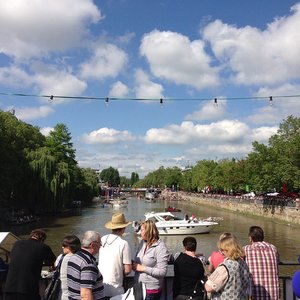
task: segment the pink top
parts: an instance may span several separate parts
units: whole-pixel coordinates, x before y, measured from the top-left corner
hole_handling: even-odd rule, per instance
[[[219,264],[223,262],[225,257],[224,256],[220,251],[214,251],[213,253],[212,251],[210,258],[210,262],[212,265],[215,270]]]

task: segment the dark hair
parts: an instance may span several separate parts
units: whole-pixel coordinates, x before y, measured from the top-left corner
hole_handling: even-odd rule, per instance
[[[197,243],[196,239],[193,237],[189,236],[184,238],[183,243],[184,248],[188,251],[196,251]]]
[[[36,230],[32,230],[30,234],[30,238],[36,239],[37,240],[43,242],[45,241],[47,236],[45,231],[41,229],[34,229]]]
[[[68,247],[72,253],[74,253],[81,249],[81,243],[79,238],[75,235],[68,235],[64,237],[62,241],[62,246],[64,247]]]
[[[259,242],[264,240],[264,232],[262,228],[258,226],[251,226],[249,229],[249,237],[251,237],[252,241],[255,242]]]

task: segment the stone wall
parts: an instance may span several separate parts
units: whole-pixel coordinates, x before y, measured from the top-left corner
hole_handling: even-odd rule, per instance
[[[226,209],[232,211],[238,212],[247,215],[261,216],[262,217],[290,224],[300,225],[300,210],[297,206],[292,207],[284,206],[269,205],[265,205],[258,201],[250,201],[247,203],[243,203],[246,201],[241,201],[238,199],[222,199],[206,197],[204,198],[199,195],[184,195],[180,195],[181,200],[190,202],[197,205],[201,204],[218,208]]]

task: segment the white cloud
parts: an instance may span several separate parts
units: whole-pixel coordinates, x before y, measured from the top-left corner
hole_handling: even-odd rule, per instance
[[[264,126],[265,127],[261,127],[253,129],[249,139],[253,141],[257,141],[261,143],[267,143],[269,139],[272,135],[276,134],[278,129],[278,126],[274,126],[270,127]]]
[[[106,128],[101,128],[99,129],[83,135],[81,139],[84,142],[88,144],[113,144],[121,142],[128,142],[133,141],[136,139],[135,138],[128,130],[120,131],[110,128],[108,128],[104,127]]]
[[[50,132],[54,130],[54,128],[52,127],[43,127],[45,128],[41,128],[40,131],[44,136],[49,136]]]
[[[261,100],[254,100],[258,102],[263,101],[265,105],[256,109],[252,114],[247,117],[247,121],[257,124],[278,124],[284,120],[288,115],[292,115],[296,117],[300,117],[300,97],[285,97],[283,96],[295,95],[299,95],[300,85],[287,83],[276,87],[261,87],[255,95],[259,97],[264,97],[273,95],[277,95],[273,98],[271,107],[269,99]]]
[[[35,56],[44,55],[50,51],[58,51],[65,50],[75,45],[79,45],[81,41],[88,33],[87,26],[90,23],[97,23],[101,18],[101,13],[92,0],[71,0],[49,1],[46,5],[44,0],[16,0],[12,1],[0,1],[0,35],[1,45],[0,52],[18,59],[22,59]]]
[[[82,81],[72,74],[72,70],[65,70],[53,65],[49,65],[38,62],[32,62],[30,73],[25,71],[14,65],[8,67],[0,68],[0,82],[2,85],[11,86],[19,88],[33,88],[37,94],[50,95],[56,95],[73,96],[80,95],[85,90],[87,86],[86,82]],[[56,98],[53,102],[55,104],[63,103],[70,100]]]
[[[17,117],[18,118],[24,121],[27,121],[34,120],[47,117],[50,114],[54,112],[54,111],[51,107],[47,106],[41,106],[39,107],[31,107],[15,108],[15,114]]]
[[[236,120],[224,120],[222,121],[216,122],[206,125],[199,124],[195,124],[191,122],[186,121],[181,123],[181,125],[172,124],[163,128],[153,128],[148,130],[144,138],[146,143],[151,144],[179,145],[183,145],[188,143],[192,144],[205,143],[222,143],[226,142],[237,143],[244,138],[245,134],[250,130],[246,124]]]
[[[136,98],[141,99],[155,99],[164,98],[163,93],[164,89],[162,85],[154,82],[150,80],[148,75],[143,71],[141,69],[137,69],[135,73],[135,78],[136,86],[135,88]]]
[[[19,88],[20,87],[28,87],[32,85],[33,81],[33,80],[29,74],[18,66],[12,65],[13,66],[0,68],[0,83],[3,85],[15,87]]]
[[[218,85],[219,81],[217,73],[217,69],[211,66],[211,60],[204,48],[204,43],[200,40],[190,41],[188,37],[178,33],[169,31],[162,31],[154,30],[143,37],[140,49],[141,55],[146,57],[153,75],[177,84],[182,84],[189,85],[198,89],[202,89],[208,87],[212,87]]]
[[[109,93],[109,97],[122,98],[126,97],[128,94],[129,90],[128,86],[120,81],[116,81],[111,87],[111,89]]]
[[[39,64],[34,66],[33,70],[35,71],[34,80],[37,87],[42,94],[51,95],[56,95],[73,96],[80,95],[85,90],[87,86],[86,82],[81,80],[74,75],[68,71],[63,69],[59,69],[55,66],[49,65]],[[54,98],[53,104],[57,104],[62,103],[69,100],[63,99]]]
[[[210,43],[212,50],[219,62],[228,68],[228,70],[233,72],[232,78],[236,83],[245,85],[258,84],[268,84],[281,83],[300,76],[300,62],[299,58],[300,50],[300,37],[298,28],[300,27],[300,3],[293,6],[291,15],[277,19],[268,25],[267,29],[263,31],[257,28],[249,26],[241,28],[226,24],[219,20],[214,21],[205,27],[203,31],[203,36],[206,41]]]
[[[205,103],[200,105],[200,109],[192,113],[187,115],[185,118],[185,120],[197,121],[202,120],[215,120],[219,119],[224,116],[227,111],[227,100],[217,100],[217,103],[214,102],[214,100],[210,100],[212,101],[203,102]]]
[[[88,78],[103,79],[109,77],[116,77],[123,69],[127,63],[128,59],[127,54],[123,50],[112,44],[103,43],[95,47],[93,55],[90,60],[81,64],[80,68],[81,76],[84,78]]]

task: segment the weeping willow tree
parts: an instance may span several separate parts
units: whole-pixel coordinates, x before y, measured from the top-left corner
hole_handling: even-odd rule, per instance
[[[56,212],[71,206],[73,200],[80,201],[87,203],[97,194],[97,181],[96,174],[91,170],[86,171],[77,166],[70,132],[64,124],[57,124],[48,137],[43,136],[40,132],[38,128],[25,123],[17,119],[13,114],[0,111],[0,215],[8,217],[15,210],[29,210],[36,213],[43,212]]]
[[[50,209],[55,210],[56,206],[54,198],[56,196],[52,188],[51,190],[51,183],[56,172],[57,164],[55,157],[51,155],[50,151],[45,146],[34,151],[28,152],[27,156],[29,163],[30,168],[28,172],[29,192],[31,196],[30,198],[32,202],[31,204],[40,209],[46,210]]]

